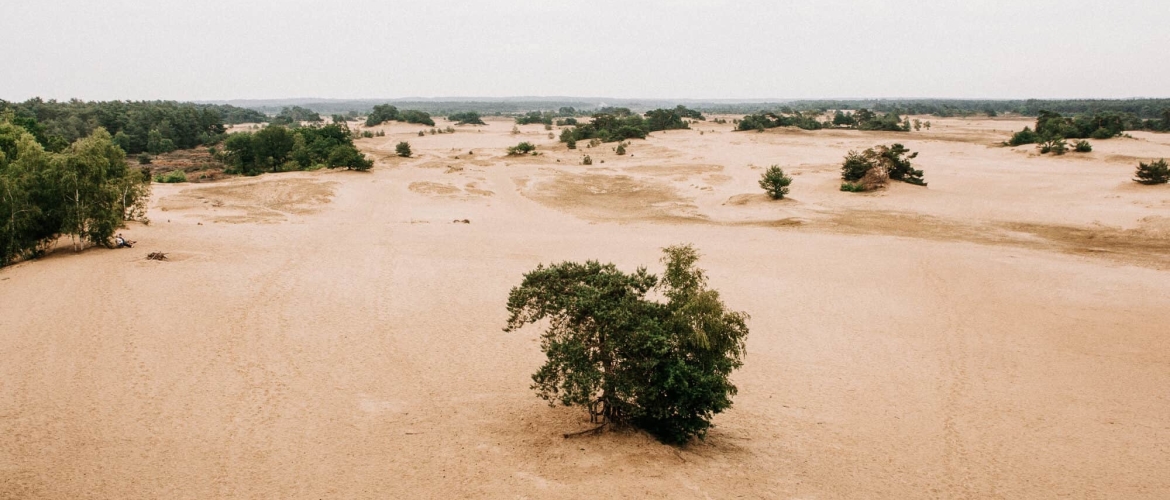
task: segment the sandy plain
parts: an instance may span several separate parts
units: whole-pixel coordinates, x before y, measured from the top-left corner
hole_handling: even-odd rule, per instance
[[[372,172],[315,171],[193,185],[155,185],[149,225],[134,224],[124,232],[139,243],[133,250],[65,250],[0,270],[0,498],[1060,498],[1168,498],[1170,487],[1170,188],[1130,182],[1137,161],[1170,156],[1170,135],[1144,134],[1094,143],[1093,153],[1042,158],[1032,148],[995,145],[1029,121],[932,119],[932,130],[906,134],[844,131],[733,133],[730,125],[699,123],[694,130],[656,133],[617,157],[608,145],[569,151],[535,124],[513,136],[509,120],[419,138],[414,124],[385,125],[387,136],[358,141],[378,161]],[[678,449],[633,431],[564,440],[560,434],[587,427],[580,410],[547,406],[529,390],[530,375],[542,361],[535,328],[503,333],[506,293],[537,263],[591,259],[656,270],[661,246],[692,242],[728,305],[751,314],[747,362],[733,377],[741,392],[706,440]],[[929,187],[898,185],[872,195],[839,192],[838,165],[846,151],[894,141],[916,150]],[[796,178],[789,199],[769,202],[755,184],[761,170],[776,163]],[[503,149],[524,139],[538,145],[541,156],[506,158]],[[413,144],[415,158],[396,158],[392,147],[402,139]],[[169,262],[145,261],[152,251],[168,252]]]

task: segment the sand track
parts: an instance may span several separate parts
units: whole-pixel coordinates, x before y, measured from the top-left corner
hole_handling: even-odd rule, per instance
[[[627,157],[602,147],[568,152],[535,124],[512,136],[508,121],[422,138],[413,125],[387,124],[387,136],[358,141],[363,149],[383,155],[371,173],[328,171],[272,175],[196,186],[156,185],[150,226],[135,224],[123,231],[140,243],[131,250],[63,250],[0,272],[0,498],[644,498],[1165,498],[1170,495],[1169,387],[1170,261],[1170,189],[1132,186],[1130,165],[1115,159],[1170,153],[1163,135],[1097,142],[1090,157],[1055,159],[984,143],[1024,122],[935,120],[933,131],[893,136],[850,131],[738,133],[714,124],[631,142]],[[529,391],[530,375],[541,362],[536,330],[503,333],[507,292],[537,263],[592,259],[657,270],[658,248],[678,242],[696,243],[712,281],[729,305],[752,314],[745,367],[733,377],[741,392],[705,441],[678,450],[631,431],[566,441],[560,434],[588,425],[580,410],[548,407]],[[917,152],[930,187],[898,185],[871,195],[840,193],[834,165],[845,151],[896,139]],[[770,164],[780,164],[796,178],[790,199],[775,203],[761,195],[755,179]],[[514,162],[501,152],[522,139],[535,142],[543,155]],[[387,155],[401,140],[410,140],[418,158],[400,159]],[[162,262],[144,260],[154,250],[175,256]],[[592,168],[578,164],[585,152],[595,159]]]

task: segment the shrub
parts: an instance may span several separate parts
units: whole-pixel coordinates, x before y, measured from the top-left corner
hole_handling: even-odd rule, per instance
[[[914,169],[910,161],[917,156],[917,152],[911,152],[901,144],[894,144],[890,146],[879,145],[861,152],[849,151],[842,165],[842,179],[852,187],[847,190],[843,184],[842,190],[854,192],[875,189],[884,186],[887,180],[891,179],[926,187],[922,170]]]
[[[567,148],[570,149],[577,149],[576,141],[570,141],[566,143]]]
[[[1088,141],[1080,140],[1075,143],[1074,150],[1076,152],[1083,153],[1092,151],[1092,146]]]
[[[677,444],[705,436],[714,415],[730,407],[737,390],[728,376],[742,364],[748,330],[746,313],[728,310],[716,290],[708,289],[705,272],[695,266],[700,255],[689,244],[664,248],[665,271],[661,279],[642,268],[627,275],[611,264],[564,262],[547,266],[541,265],[525,275],[521,284],[510,291],[507,306],[509,314],[505,332],[547,319],[549,326],[541,335],[546,362],[532,377],[534,391],[551,405],[577,406],[586,409],[598,432],[608,425],[639,427],[666,443]],[[666,300],[662,303],[647,297],[652,291]]]
[[[536,148],[533,144],[526,142],[521,142],[515,146],[509,147],[507,149],[507,156],[518,156],[528,154],[534,152]]]
[[[448,120],[455,122],[458,125],[485,125],[479,113],[473,111],[471,112],[467,112],[455,113],[448,116]]]
[[[1025,127],[1024,129],[1013,134],[1007,144],[1010,146],[1016,146],[1028,144],[1034,144],[1040,141],[1040,136],[1029,127]]]
[[[582,165],[592,165],[592,160],[590,156],[585,154],[582,160]]]
[[[155,182],[162,183],[184,183],[189,181],[183,170],[175,170],[165,174],[161,174],[154,179]]]
[[[1165,159],[1161,159],[1148,164],[1144,163],[1140,163],[1136,171],[1134,180],[1139,183],[1149,185],[1170,183],[1170,168]]]
[[[615,149],[615,153],[618,155],[624,155],[626,154],[625,143],[619,143]]]
[[[411,148],[408,142],[403,141],[398,143],[395,149],[397,156],[402,157],[408,158],[412,156]]]
[[[1041,154],[1046,154],[1051,153],[1055,155],[1064,155],[1067,151],[1067,142],[1062,138],[1052,138],[1044,141],[1038,146]]]
[[[777,165],[772,165],[762,174],[759,182],[759,186],[766,191],[771,198],[776,200],[783,199],[785,195],[789,192],[789,186],[792,182],[792,178],[785,175],[782,169]]]
[[[425,137],[425,131],[421,130],[420,130],[417,135],[420,137]]]
[[[840,190],[846,192],[862,192],[866,191],[865,187],[860,184],[856,183],[847,182],[843,182],[840,187]]]
[[[142,165],[148,165],[152,163],[152,156],[147,153],[140,153],[137,157],[138,163]]]

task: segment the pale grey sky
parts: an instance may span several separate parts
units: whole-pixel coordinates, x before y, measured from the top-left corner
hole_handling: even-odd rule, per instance
[[[718,0],[532,1],[508,0],[454,1],[154,0],[5,0],[0,15],[0,99],[52,98],[117,99],[349,98],[475,96],[590,96],[664,98],[799,98],[898,97],[1009,98],[1170,96],[1170,1],[883,0],[861,1],[823,0],[729,1]]]

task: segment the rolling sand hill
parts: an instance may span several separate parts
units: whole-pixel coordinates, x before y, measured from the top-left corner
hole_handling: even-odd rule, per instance
[[[697,124],[696,130],[656,133],[619,158],[607,145],[570,151],[533,125],[512,136],[507,120],[419,138],[414,124],[386,125],[387,136],[358,141],[378,161],[371,173],[316,171],[194,185],[155,185],[149,226],[135,224],[124,232],[140,244],[129,250],[59,251],[0,271],[0,498],[891,498],[1168,498],[1170,488],[1170,186],[1140,186],[1129,180],[1138,160],[1170,156],[1170,134],[1095,141],[1093,153],[1040,158],[1031,147],[995,147],[1024,120],[934,120],[933,130],[906,134],[847,131],[732,133],[729,125]],[[583,411],[548,407],[529,390],[530,375],[542,361],[535,329],[503,333],[507,292],[537,263],[592,258],[656,271],[661,246],[693,242],[728,306],[751,313],[747,363],[733,378],[741,392],[705,441],[678,450],[631,431],[564,440],[560,434],[587,427]],[[898,184],[872,195],[839,192],[838,166],[845,151],[894,141],[917,151],[929,188]],[[790,199],[772,203],[755,184],[769,164],[780,164],[795,178]],[[503,149],[524,139],[538,144],[541,156],[505,158]],[[416,158],[392,156],[400,140],[411,141]],[[168,252],[169,262],[144,260],[153,251]]]

